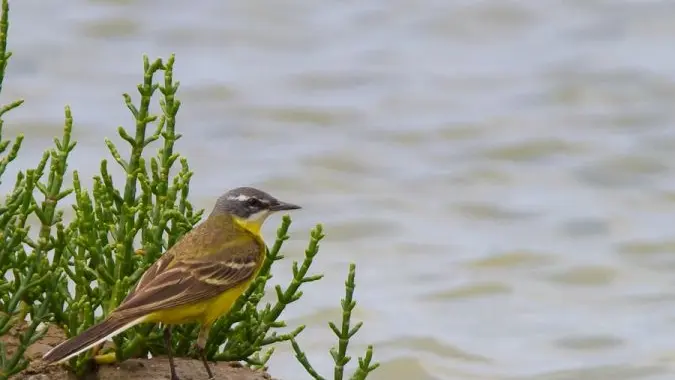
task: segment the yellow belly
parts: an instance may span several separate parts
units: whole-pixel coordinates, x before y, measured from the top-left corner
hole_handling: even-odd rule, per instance
[[[229,311],[233,304],[238,298],[248,287],[251,282],[246,282],[227,291],[220,295],[207,300],[188,305],[181,306],[155,312],[146,317],[145,322],[161,322],[164,324],[179,324],[195,322],[200,322],[209,325],[222,315]]]

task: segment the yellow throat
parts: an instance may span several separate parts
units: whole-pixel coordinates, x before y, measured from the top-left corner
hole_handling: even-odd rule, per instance
[[[261,233],[260,231],[263,224],[267,218],[273,212],[267,211],[263,211],[246,218],[240,218],[236,216],[232,215],[232,217],[236,224],[240,226],[254,235],[261,238]]]

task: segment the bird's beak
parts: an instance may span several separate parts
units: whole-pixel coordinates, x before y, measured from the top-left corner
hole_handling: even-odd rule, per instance
[[[296,205],[294,204],[283,202],[280,201],[279,203],[270,207],[271,212],[272,211],[281,211],[292,210],[301,209],[301,206]]]

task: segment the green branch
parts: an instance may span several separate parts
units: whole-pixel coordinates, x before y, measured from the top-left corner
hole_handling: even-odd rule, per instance
[[[302,294],[300,290],[301,285],[322,279],[323,275],[307,275],[313,261],[319,250],[319,242],[324,237],[321,225],[317,225],[311,232],[309,245],[305,252],[305,257],[301,266],[295,261],[292,265],[293,278],[285,290],[279,284],[275,288],[277,301],[273,306],[268,304],[260,310],[258,306],[265,292],[266,284],[272,276],[271,269],[274,262],[283,259],[279,252],[283,244],[289,237],[287,232],[291,222],[289,216],[284,216],[282,224],[278,230],[276,242],[268,254],[256,282],[237,301],[228,316],[217,323],[212,330],[210,342],[227,342],[222,350],[215,346],[210,346],[209,353],[214,360],[235,361],[243,360],[257,367],[263,367],[272,353],[268,352],[260,354],[265,346],[285,341],[289,341],[297,336],[304,330],[304,326],[299,326],[290,332],[285,334],[269,333],[271,329],[286,328],[286,323],[279,318],[287,306],[301,298]],[[232,327],[235,322],[237,326]]]
[[[338,346],[330,349],[330,353],[335,363],[333,380],[342,380],[344,377],[344,368],[352,358],[346,354],[350,339],[362,328],[363,323],[359,322],[351,328],[351,320],[352,312],[356,305],[356,301],[353,300],[353,294],[355,290],[355,264],[350,264],[348,276],[345,285],[345,298],[341,299],[342,315],[341,326],[339,329],[333,322],[329,322],[329,326],[338,339]],[[379,363],[372,363],[373,350],[373,346],[368,346],[365,356],[358,358],[358,366],[350,380],[365,380],[370,373],[379,367]],[[313,367],[295,339],[291,339],[291,343],[297,359],[306,371],[316,380],[325,380]]]

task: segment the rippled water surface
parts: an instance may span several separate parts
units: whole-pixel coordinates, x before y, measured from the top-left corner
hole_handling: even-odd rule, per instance
[[[309,324],[300,341],[317,367],[328,374],[331,363],[328,348],[335,342],[325,321],[336,318],[348,262],[357,262],[357,317],[366,323],[352,347],[355,356],[372,342],[382,366],[372,379],[572,379],[576,380],[671,379],[675,368],[675,25],[675,2],[598,0],[554,1],[365,0],[361,1],[83,1],[51,2],[25,0],[13,2],[10,48],[14,52],[1,101],[25,98],[27,103],[9,116],[9,134],[25,133],[28,139],[18,166],[32,165],[62,127],[63,105],[72,105],[79,143],[73,167],[91,177],[105,153],[102,139],[132,121],[120,94],[133,91],[141,78],[141,55],[162,56],[177,53],[176,76],[181,81],[179,127],[184,136],[178,147],[194,167],[193,201],[206,208],[227,188],[249,183],[306,207],[296,215],[287,256],[301,258],[309,227],[323,221],[328,233],[315,269],[327,273],[287,315],[290,324]],[[270,370],[282,379],[306,378],[287,346],[279,346]],[[272,239],[278,218],[264,228]],[[278,278],[288,279],[289,264],[281,267]]]

